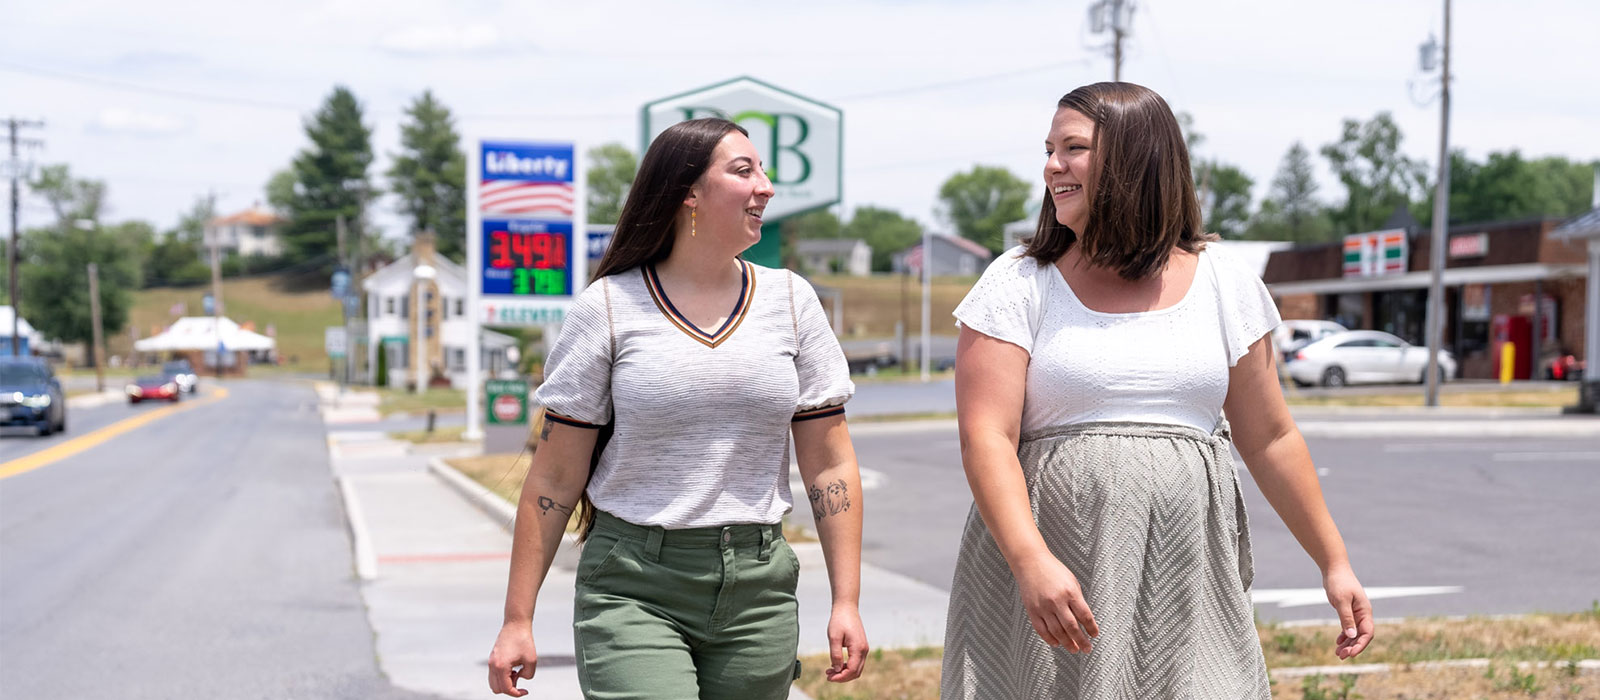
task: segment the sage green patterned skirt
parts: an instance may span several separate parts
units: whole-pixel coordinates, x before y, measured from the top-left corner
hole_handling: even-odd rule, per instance
[[[1075,654],[1049,646],[1036,634],[1020,601],[1015,580],[975,506],[970,511],[959,554],[947,618],[941,697],[975,700],[1034,700],[1044,698],[1111,700],[1270,700],[1270,691],[1248,591],[1253,574],[1247,519],[1225,422],[1212,435],[1184,426],[1110,422],[1071,425],[1024,436],[1018,452],[1036,522],[1051,551],[1076,575],[1101,631],[1089,654]]]

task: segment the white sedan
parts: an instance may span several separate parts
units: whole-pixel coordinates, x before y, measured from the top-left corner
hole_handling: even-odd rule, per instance
[[[1414,346],[1391,334],[1379,331],[1350,331],[1331,335],[1301,347],[1292,354],[1286,365],[1286,370],[1291,379],[1301,386],[1317,384],[1330,387],[1359,383],[1424,382],[1429,349],[1422,346]],[[1448,351],[1440,350],[1439,359],[1441,382],[1455,376],[1457,363]]]

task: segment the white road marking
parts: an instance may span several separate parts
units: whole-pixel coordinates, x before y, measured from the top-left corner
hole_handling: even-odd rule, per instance
[[[1326,592],[1321,588],[1299,588],[1297,589],[1256,589],[1251,591],[1253,603],[1257,605],[1276,604],[1278,608],[1285,608],[1328,604]],[[1430,595],[1452,594],[1461,592],[1465,589],[1460,586],[1425,586],[1423,587],[1369,587],[1365,589],[1369,600]]]
[[[1495,453],[1492,461],[1501,462],[1525,462],[1548,461],[1571,462],[1589,462],[1596,465],[1600,465],[1600,452],[1514,452],[1510,453]]]

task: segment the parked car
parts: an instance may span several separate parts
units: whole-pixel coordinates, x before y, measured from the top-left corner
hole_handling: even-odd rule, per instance
[[[1273,332],[1273,344],[1280,354],[1279,362],[1288,362],[1295,351],[1311,343],[1333,334],[1347,332],[1347,328],[1336,322],[1330,321],[1299,319],[1289,319],[1282,322]]]
[[[1378,331],[1348,331],[1334,334],[1308,344],[1293,352],[1287,363],[1286,370],[1292,380],[1302,386],[1317,384],[1334,387],[1357,383],[1424,382],[1428,355],[1427,347],[1412,345],[1394,335]],[[1455,377],[1457,362],[1447,350],[1439,353],[1440,380],[1444,381]]]
[[[138,378],[126,386],[126,391],[130,404],[135,404],[145,400],[164,400],[172,402],[179,402],[181,395],[180,386],[173,380],[164,375],[147,375]]]
[[[36,357],[0,357],[0,427],[30,427],[41,436],[66,429],[65,397],[59,382],[47,362]]]
[[[197,376],[188,360],[181,359],[167,362],[163,365],[162,373],[176,383],[184,393],[194,393],[197,387]]]

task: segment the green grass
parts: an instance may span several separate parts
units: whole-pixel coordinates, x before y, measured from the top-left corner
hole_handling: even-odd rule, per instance
[[[324,328],[343,324],[341,307],[328,291],[326,281],[282,275],[264,275],[256,277],[225,279],[223,285],[224,310],[227,317],[242,325],[252,325],[255,332],[265,335],[269,325],[274,329],[278,354],[292,371],[326,372],[329,360],[324,350]],[[202,297],[210,291],[209,284],[192,287],[160,287],[136,291],[128,325],[140,338],[151,337],[178,319],[169,312],[179,302],[186,304],[185,316],[203,315]],[[108,354],[126,354],[132,351],[132,341],[128,331],[106,337]]]
[[[394,439],[410,442],[416,444],[445,443],[461,442],[466,426],[447,426],[437,428],[431,432],[423,430],[390,432],[388,436]]]
[[[445,388],[431,388],[421,395],[399,388],[376,388],[380,398],[378,409],[381,414],[386,415],[397,413],[424,413],[429,410],[444,413],[465,411],[466,398],[464,390]]]

